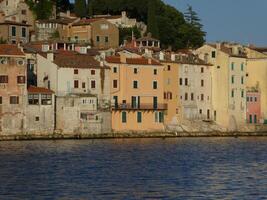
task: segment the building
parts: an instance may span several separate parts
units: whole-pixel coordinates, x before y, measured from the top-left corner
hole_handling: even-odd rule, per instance
[[[21,23],[22,22],[8,21],[4,19],[4,18],[0,16],[0,38],[10,44],[23,44],[29,42],[30,35],[29,33],[29,29],[30,25],[29,24]]]
[[[153,38],[151,33],[147,33],[149,34],[145,37],[140,38],[135,41],[135,45],[134,46],[143,49],[141,48],[146,48],[156,50],[160,50],[160,41],[157,39]]]
[[[119,46],[119,31],[117,27],[116,26],[105,19],[99,18],[93,18],[89,19],[82,19],[71,26],[70,36],[70,40],[73,41],[80,43],[87,43],[94,47],[104,49],[111,48],[115,48]]]
[[[250,90],[248,90],[246,94],[247,94],[247,108],[246,119],[247,123],[252,124],[256,124],[263,123],[263,121],[261,115],[261,96],[260,92],[254,89]]]
[[[246,120],[246,83],[247,59],[244,48],[241,46],[236,44],[222,43],[218,43],[216,44],[207,44],[196,50],[200,58],[206,62],[210,63],[214,66],[212,69],[212,91],[213,115],[215,120],[217,124],[231,131],[239,130],[245,124]]]
[[[41,88],[33,86],[29,86],[27,90],[28,91],[27,100],[26,115],[27,133],[38,134],[51,134],[54,132],[55,126],[55,99],[54,92],[46,88]]]
[[[164,94],[163,80],[164,76],[163,73],[164,67],[157,61],[153,59],[141,57],[137,58],[130,58],[122,54],[119,56],[112,56],[106,58],[107,65],[111,67],[111,98],[113,99],[112,104],[112,127],[113,131],[118,132],[159,131],[164,131],[164,113],[167,109],[167,105],[164,102],[163,94]]]
[[[26,101],[27,88],[26,81],[26,73],[27,69],[25,56],[23,52],[20,48],[15,45],[6,45],[1,44],[0,47],[0,134],[12,134],[21,133],[25,131],[27,126],[26,121],[25,115]]]
[[[37,55],[37,85],[41,87],[49,88],[55,91],[56,97],[56,129],[64,133],[95,133],[110,132],[111,126],[110,101],[110,89],[109,85],[110,81],[110,69],[97,60],[92,55],[78,53],[74,51],[59,50],[55,52],[43,52]]]

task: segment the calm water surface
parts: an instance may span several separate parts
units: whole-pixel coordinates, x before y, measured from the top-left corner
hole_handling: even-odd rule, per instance
[[[129,139],[107,140],[28,141],[14,142],[0,142],[0,198],[9,200],[16,199],[89,199],[206,199],[267,199],[267,138],[196,138],[188,139]]]

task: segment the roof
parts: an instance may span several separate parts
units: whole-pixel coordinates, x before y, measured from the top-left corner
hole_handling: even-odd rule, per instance
[[[11,56],[25,56],[25,55],[21,49],[16,45],[8,44],[0,44],[0,55]]]
[[[94,56],[92,56],[84,54],[80,54],[76,52],[70,51],[58,50],[55,54],[54,59],[54,63],[58,65],[61,68],[86,68],[101,69],[109,69],[109,67],[105,66],[101,66],[100,62],[95,59]]]
[[[159,42],[159,40],[155,38],[151,37],[151,35],[148,35],[148,36],[137,39],[136,41],[140,42],[145,41],[155,41]]]
[[[29,86],[27,90],[28,90],[28,93],[33,94],[54,94],[54,91],[51,90],[46,88],[41,87]]]
[[[118,19],[122,17],[121,15],[95,15],[92,17],[97,18],[111,19]]]
[[[90,25],[92,23],[100,20],[104,18],[91,18],[89,19],[82,19],[79,21],[73,24],[73,26],[79,26]]]
[[[5,20],[5,21],[0,23],[0,25],[11,25],[24,26],[29,26],[27,27],[31,26],[31,25],[23,23],[12,21]]]
[[[246,54],[243,53],[239,54],[233,54],[232,49],[232,48],[225,46],[222,42],[220,46],[220,51],[221,51],[228,55],[232,57],[236,57],[245,58],[247,57]],[[216,49],[216,44],[207,44],[207,45],[212,47]]]
[[[161,63],[153,59],[149,59],[142,57],[140,58],[126,58],[126,60],[125,64],[136,65],[161,65]],[[109,63],[114,63],[123,64],[123,62],[121,62],[120,56],[110,56],[106,58],[106,61]],[[151,60],[151,64],[150,62]]]
[[[54,23],[67,25],[75,21],[76,20],[78,19],[64,18],[58,18],[60,19],[56,19],[42,20],[35,21],[38,23]]]

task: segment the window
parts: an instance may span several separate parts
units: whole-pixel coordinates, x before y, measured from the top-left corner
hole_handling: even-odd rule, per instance
[[[84,89],[86,86],[85,82],[82,82],[82,88]]]
[[[188,100],[188,93],[185,93],[185,100]]]
[[[39,121],[39,116],[36,116],[35,119],[35,121]]]
[[[154,69],[154,75],[157,75],[157,69]]]
[[[118,87],[118,83],[117,85],[118,81],[117,80],[113,80],[113,88],[117,88]]]
[[[234,62],[232,62],[231,65],[231,70],[234,71]]]
[[[244,96],[244,90],[242,90],[241,93],[241,98],[245,97]]]
[[[204,67],[201,67],[201,73],[204,73]]]
[[[122,123],[126,123],[127,121],[127,114],[124,110],[122,113]]]
[[[16,35],[16,27],[14,26],[12,26],[11,30],[12,28],[12,36],[15,37]]]
[[[26,36],[26,28],[24,27],[23,26],[21,32],[22,30],[21,35],[21,36],[25,38]]]
[[[249,97],[247,97],[247,102],[249,102]]]
[[[200,109],[199,112],[199,114],[202,114],[202,109]]]
[[[168,72],[169,71],[171,70],[171,66],[169,64],[167,67]]]
[[[254,123],[257,123],[257,115],[254,115]]]
[[[21,10],[21,14],[24,15],[28,14],[27,13],[27,11],[25,10]]]
[[[244,63],[241,63],[241,71],[244,71]]]
[[[91,89],[95,89],[96,87],[96,81],[95,80],[91,80]]]
[[[204,94],[201,94],[201,101],[204,101]]]
[[[25,76],[17,76],[17,83],[20,84],[25,84]]]
[[[231,96],[233,99],[234,95],[234,90],[232,90],[231,92]]]
[[[179,83],[180,81],[180,85],[184,84],[183,83],[183,79],[181,77]]]
[[[153,81],[153,89],[157,89],[157,81]]]
[[[2,103],[2,96],[0,96],[0,106]]]
[[[188,84],[188,80],[189,79],[185,78],[185,83],[186,87]]]
[[[137,121],[138,123],[142,123],[142,113],[141,112],[137,112]]]
[[[95,70],[91,70],[91,75],[95,75]]]
[[[164,121],[164,116],[163,112],[155,112],[155,122],[158,123],[163,123]]]
[[[107,35],[105,38],[105,42],[108,43],[109,41],[109,37]]]
[[[217,113],[218,112],[214,111],[214,119],[216,122],[217,118]]]
[[[172,100],[172,93],[170,92],[167,94],[169,95],[169,99]]]
[[[78,69],[74,69],[74,74],[78,74],[79,73]]]
[[[253,97],[250,97],[250,102],[253,102]]]
[[[158,107],[158,97],[153,97],[153,109],[157,109]]]
[[[231,78],[231,83],[234,84],[234,78],[235,78],[233,74]]]
[[[201,87],[204,87],[204,80],[201,80]]]
[[[74,88],[79,88],[79,81],[78,80],[74,80]]]
[[[17,96],[10,96],[10,104],[19,104],[19,97]]]
[[[216,51],[212,51],[212,58],[215,58],[216,56]]]
[[[134,68],[134,74],[137,74],[138,73],[138,69],[136,68]]]
[[[217,66],[217,69],[220,69],[220,66]]]
[[[244,84],[244,77],[242,75],[241,80],[241,84]]]
[[[254,97],[254,101],[257,102],[257,97]]]
[[[191,93],[191,99],[193,102],[194,98],[194,93]]]
[[[113,67],[113,73],[117,73],[117,67]]]
[[[133,88],[136,89],[138,88],[138,81],[133,81]]]
[[[8,83],[8,76],[4,75],[1,75],[0,78],[0,83]]]
[[[28,97],[28,104],[31,105],[38,105],[39,103],[39,94],[29,94]]]
[[[100,36],[96,36],[96,41],[99,42],[100,42]]]
[[[51,105],[52,103],[52,95],[50,94],[42,94],[41,97],[41,104],[44,105]]]

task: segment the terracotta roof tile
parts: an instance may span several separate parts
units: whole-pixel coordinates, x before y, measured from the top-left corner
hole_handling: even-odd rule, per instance
[[[150,60],[149,62],[150,59],[148,59],[143,57],[141,58],[126,58],[126,64],[139,65],[161,65],[161,63],[153,59],[151,59],[151,64],[150,62],[149,64]],[[122,63],[119,56],[111,56],[106,58],[106,61],[110,63],[118,63],[122,64]]]
[[[91,18],[89,19],[82,19],[79,21],[73,24],[73,26],[78,26],[89,25],[94,22],[97,21],[101,20],[102,19],[104,18]]]
[[[25,55],[22,50],[15,45],[7,44],[0,44],[0,55],[13,56],[25,56]]]
[[[33,94],[52,94],[55,92],[51,90],[46,88],[41,87],[29,86],[28,89],[28,93]]]

